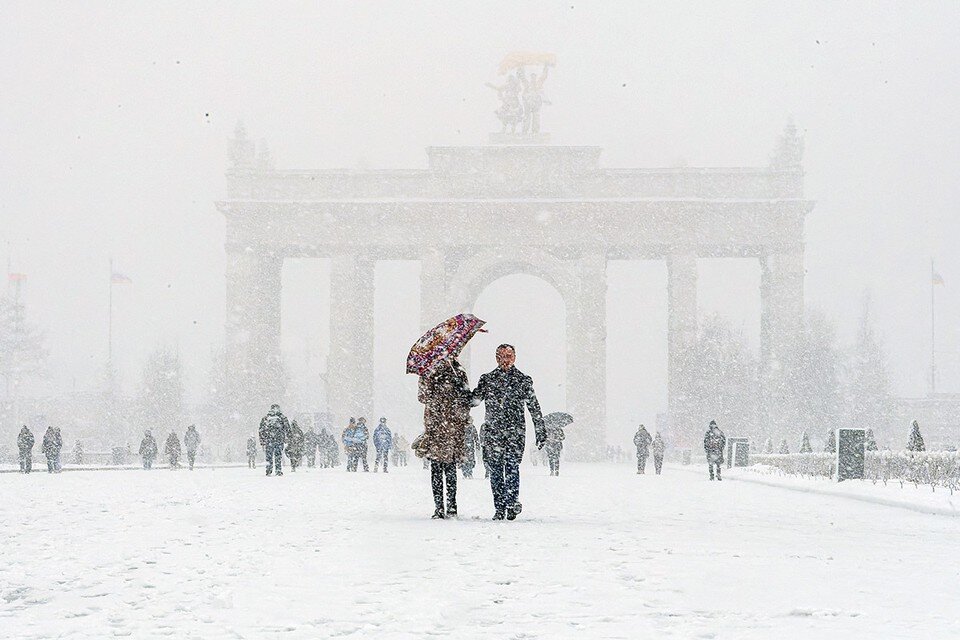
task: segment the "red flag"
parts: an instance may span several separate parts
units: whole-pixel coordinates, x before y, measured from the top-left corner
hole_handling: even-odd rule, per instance
[[[27,280],[27,275],[23,273],[8,273],[8,282],[22,282]]]
[[[118,272],[113,272],[111,276],[111,284],[131,284],[132,280],[125,275]]]

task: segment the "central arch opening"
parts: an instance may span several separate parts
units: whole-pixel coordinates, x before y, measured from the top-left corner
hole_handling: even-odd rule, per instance
[[[514,274],[498,278],[483,289],[473,307],[473,313],[487,322],[487,333],[480,333],[471,340],[468,352],[470,381],[474,386],[481,375],[496,368],[495,351],[498,344],[507,343],[514,345],[517,351],[517,368],[534,379],[536,393],[544,414],[566,410],[566,309],[562,297],[554,287],[539,277],[523,274]],[[483,420],[483,406],[474,409],[474,420],[479,426]],[[528,453],[534,436],[532,427],[527,416]]]

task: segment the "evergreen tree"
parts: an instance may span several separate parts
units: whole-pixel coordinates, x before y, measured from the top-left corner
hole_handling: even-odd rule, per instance
[[[920,452],[925,451],[925,445],[920,431],[918,422],[915,419],[912,424],[912,429],[907,446],[907,451]]]
[[[779,453],[782,454],[790,454],[786,439],[782,439],[780,444]]]
[[[772,439],[768,437],[764,443],[763,451],[765,454],[769,454],[773,453],[773,444]]]
[[[828,433],[827,443],[826,443],[824,451],[828,453],[836,453],[837,449],[836,434],[835,430],[831,429]]]
[[[868,428],[865,434],[865,451],[877,451],[878,448],[874,434],[872,429]]]
[[[799,452],[802,453],[811,453],[812,449],[809,441],[809,437],[805,431],[802,435],[802,439]]]

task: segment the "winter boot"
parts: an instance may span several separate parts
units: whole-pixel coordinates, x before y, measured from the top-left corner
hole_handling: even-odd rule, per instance
[[[434,513],[432,517],[432,519],[444,519],[445,517],[443,510],[441,508],[437,508]]]
[[[504,520],[505,518],[505,512],[502,510],[496,510],[492,520],[496,521],[499,520]]]
[[[506,513],[506,519],[511,521],[516,519],[517,516],[521,513],[522,509],[522,504],[516,503],[507,508]]]

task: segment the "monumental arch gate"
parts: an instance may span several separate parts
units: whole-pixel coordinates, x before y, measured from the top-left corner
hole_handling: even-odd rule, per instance
[[[228,385],[240,400],[245,433],[271,403],[283,397],[280,334],[281,267],[285,258],[314,257],[330,259],[331,281],[330,346],[327,375],[329,410],[339,426],[351,415],[369,414],[373,406],[373,277],[376,258],[421,261],[421,322],[423,330],[454,314],[470,311],[482,289],[500,277],[516,273],[535,274],[555,287],[566,305],[567,407],[578,425],[568,433],[568,445],[581,456],[594,458],[605,441],[606,262],[612,259],[661,259],[666,261],[668,306],[668,414],[673,433],[687,446],[693,445],[709,417],[689,413],[684,371],[695,365],[687,356],[697,336],[697,259],[703,257],[753,257],[761,264],[761,358],[773,367],[799,336],[803,314],[803,222],[813,203],[804,199],[799,139],[789,126],[769,166],[750,168],[613,169],[600,167],[600,147],[521,144],[427,148],[428,167],[423,170],[369,171],[277,171],[238,128],[232,143],[226,200],[216,203],[226,220],[226,321]]]

